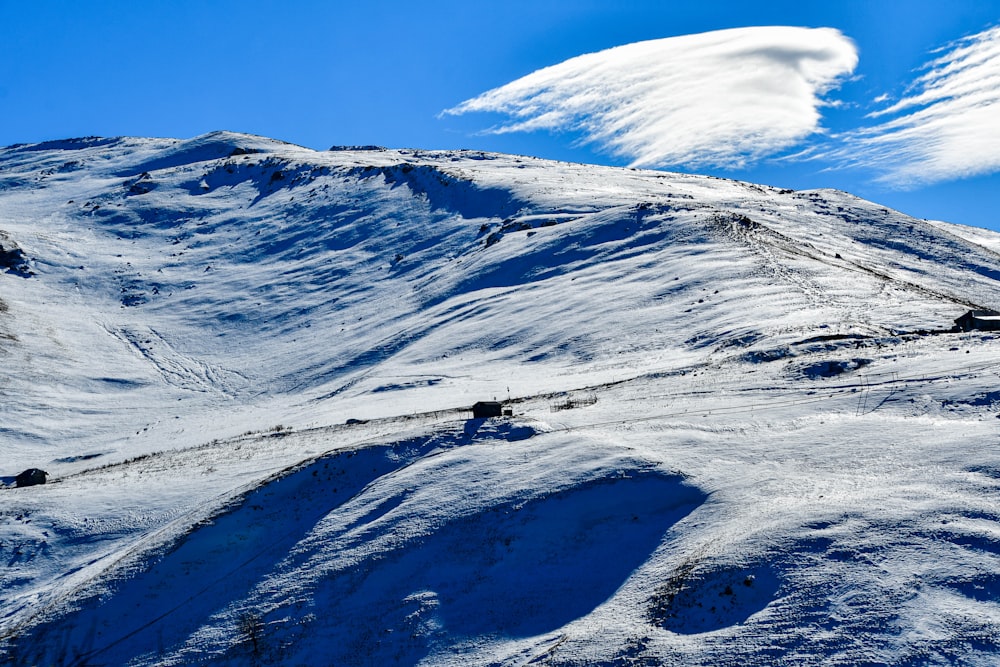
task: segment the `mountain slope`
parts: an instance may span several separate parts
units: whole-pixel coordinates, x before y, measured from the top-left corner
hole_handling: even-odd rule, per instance
[[[0,278],[1,432],[9,473],[43,466],[57,484],[2,491],[3,651],[13,664],[189,664],[193,662],[310,664],[318,654],[337,664],[523,664],[772,663],[855,664],[990,663],[995,654],[997,457],[993,453],[997,337],[949,332],[953,319],[969,308],[1000,308],[998,236],[908,217],[837,191],[794,192],[707,177],[595,167],[484,153],[339,149],[321,153],[246,134],[215,133],[190,140],[86,139],[11,147],[0,151],[0,243],[16,260]],[[514,421],[465,421],[464,407],[494,397],[510,401]]]

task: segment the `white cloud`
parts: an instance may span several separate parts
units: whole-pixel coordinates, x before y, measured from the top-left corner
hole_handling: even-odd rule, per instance
[[[443,113],[498,112],[508,115],[511,121],[488,130],[493,133],[570,130],[582,132],[583,140],[631,162],[633,166],[668,166],[673,165],[738,167],[793,146],[820,129],[822,97],[858,64],[855,44],[838,31],[830,28],[754,27],[718,31],[635,43],[585,55],[540,70],[464,102]]]
[[[836,154],[844,164],[877,168],[883,173],[883,180],[902,187],[907,187],[1000,171],[1000,26],[955,42],[946,48],[943,55],[928,63],[925,73],[910,86],[910,93],[894,104],[869,116],[889,119],[844,137],[845,148]]]

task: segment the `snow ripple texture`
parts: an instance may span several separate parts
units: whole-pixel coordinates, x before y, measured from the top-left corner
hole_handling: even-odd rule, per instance
[[[344,147],[321,153],[261,137],[219,132],[192,139],[84,138],[0,149],[0,514],[0,660],[7,664],[548,665],[994,665],[1000,648],[1000,427],[1000,334],[952,329],[967,310],[1000,309],[1000,235],[941,222],[918,220],[836,190],[800,192],[700,176],[578,165],[486,153]],[[470,407],[479,400],[503,401],[510,417],[473,420]],[[31,466],[49,472],[49,484],[15,489],[13,476]]]

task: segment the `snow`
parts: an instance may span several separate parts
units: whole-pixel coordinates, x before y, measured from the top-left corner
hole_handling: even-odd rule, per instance
[[[191,139],[80,139],[0,150],[0,232],[27,256],[30,273],[0,273],[0,441],[5,455],[0,502],[0,653],[10,664],[563,664],[994,664],[1000,620],[997,417],[1000,335],[949,330],[958,314],[1000,306],[1000,235],[906,216],[835,190],[796,192],[707,177],[570,164],[486,153],[352,148],[320,153],[259,137],[222,132]],[[470,420],[469,405],[496,398],[514,409],[512,419]],[[13,475],[32,466],[51,474],[45,486],[13,488]]]

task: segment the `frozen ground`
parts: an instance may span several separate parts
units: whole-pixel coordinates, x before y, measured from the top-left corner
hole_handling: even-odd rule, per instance
[[[250,135],[215,133],[190,140],[89,138],[0,149],[0,443],[4,456],[0,494],[0,659],[8,664],[553,665],[994,665],[1000,648],[1000,389],[1000,333],[951,333],[952,320],[970,308],[1000,308],[1000,235],[915,219],[837,191],[794,192],[706,177],[595,167],[484,153],[345,149],[317,152]],[[510,419],[470,420],[468,405],[496,397],[514,410]],[[13,489],[13,475],[31,466],[50,472],[46,486]]]

